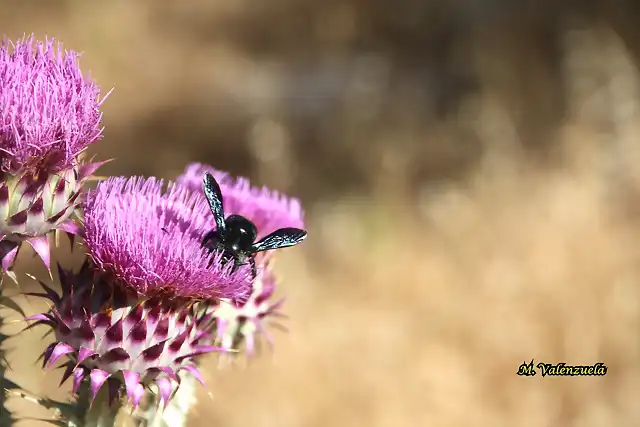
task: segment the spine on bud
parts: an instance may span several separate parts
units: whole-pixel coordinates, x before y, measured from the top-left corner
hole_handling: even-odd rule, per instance
[[[182,372],[179,374],[181,381],[180,386],[164,410],[157,410],[158,404],[155,394],[147,393],[146,400],[144,407],[140,407],[133,413],[133,419],[137,427],[186,427],[189,413],[195,405],[197,401],[196,394],[197,380],[191,375]]]

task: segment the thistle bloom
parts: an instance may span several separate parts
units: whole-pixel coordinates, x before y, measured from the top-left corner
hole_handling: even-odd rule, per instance
[[[231,265],[222,265],[218,254],[212,258],[201,245],[202,235],[215,225],[206,199],[181,187],[170,184],[165,192],[160,179],[108,178],[88,194],[85,209],[85,243],[90,261],[78,274],[61,272],[62,295],[58,295],[44,285],[46,293],[40,295],[53,300],[53,311],[30,318],[54,327],[56,340],[44,353],[45,364],[51,364],[64,355],[70,356],[64,380],[73,376],[76,390],[84,378],[90,378],[91,393],[94,398],[104,383],[108,383],[113,397],[123,383],[134,408],[140,402],[146,385],[157,384],[160,401],[166,405],[180,383],[179,371],[186,371],[201,381],[193,359],[199,355],[220,349],[211,346],[210,330],[213,318],[202,306],[216,303],[221,298],[235,299],[247,294],[251,280],[250,269],[246,266],[234,271]]]
[[[97,189],[89,193],[84,211],[85,221],[85,241],[89,255],[97,266],[142,295],[147,296],[162,294],[175,298],[208,300],[222,298],[235,298],[246,294],[250,286],[250,270],[247,265],[232,273],[232,265],[211,261],[209,253],[201,246],[203,235],[216,225],[204,195],[191,193],[180,186],[170,183],[167,190],[163,192],[163,182],[154,178],[147,179],[136,177],[131,178],[115,177],[100,183]],[[216,253],[217,262],[222,257]]]
[[[227,173],[199,163],[189,164],[183,174],[177,178],[177,182],[196,193],[203,193],[202,179],[206,171],[211,173],[219,184],[222,192],[225,214],[239,214],[252,221],[257,226],[258,239],[280,228],[287,227],[304,228],[303,210],[299,201],[264,187],[260,188],[251,185],[248,179],[241,177],[235,179]],[[276,250],[258,254],[255,259],[260,272],[252,284],[251,292],[247,298],[232,300],[224,299],[208,310],[215,320],[214,335],[217,343],[226,349],[236,349],[243,342],[248,356],[253,353],[258,333],[264,335],[270,345],[271,339],[263,323],[272,317],[283,317],[279,310],[285,300],[271,301],[275,288],[277,278],[271,267]]]
[[[56,229],[71,234],[79,234],[81,230],[69,219],[81,200],[81,187],[102,163],[81,164],[78,157],[89,145],[100,139],[102,134],[100,105],[104,99],[99,99],[100,91],[96,83],[80,73],[76,52],[63,52],[61,46],[52,40],[37,43],[31,36],[14,43],[5,40],[0,43],[0,244],[3,271],[7,271],[12,265],[21,243],[27,240],[49,268],[49,247],[47,233]]]

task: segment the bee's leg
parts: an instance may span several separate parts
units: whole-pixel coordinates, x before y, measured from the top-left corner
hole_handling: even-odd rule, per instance
[[[206,233],[203,238],[201,244],[204,247],[206,247],[209,241],[212,240],[214,233],[214,231],[210,231]]]
[[[245,265],[248,263],[251,267],[252,273],[252,278],[255,279],[257,275],[257,271],[256,267],[255,260],[252,256],[247,256],[244,260],[236,259],[236,260],[233,271],[235,272],[240,266]]]
[[[249,256],[249,264],[251,265],[253,277],[255,279],[257,276],[257,271],[255,261],[256,260],[252,257],[254,256]]]
[[[203,238],[202,241],[201,245],[205,248],[209,250],[211,252],[215,250],[216,250],[219,245],[220,241],[217,231],[213,230],[207,232]]]
[[[223,253],[220,259],[220,263],[222,266],[226,266],[228,262],[233,262],[232,272],[233,272],[237,269],[238,265],[238,259],[231,253],[223,249],[222,248]]]
[[[221,263],[223,266],[230,262],[233,264],[231,269],[231,273],[235,273],[238,269],[238,268],[244,264],[244,262],[241,255],[232,253],[233,252],[224,251],[221,259]]]
[[[202,240],[201,246],[207,250],[210,255],[209,266],[213,264],[217,258],[219,263],[222,266],[226,265],[229,262],[235,260],[233,254],[226,251],[218,234],[214,229],[205,234]],[[218,258],[216,255],[220,253],[222,251],[222,255]]]

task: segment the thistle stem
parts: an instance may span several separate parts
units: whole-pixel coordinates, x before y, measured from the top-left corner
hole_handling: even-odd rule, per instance
[[[13,420],[12,413],[5,407],[6,399],[6,389],[8,388],[6,382],[5,377],[7,366],[7,362],[5,352],[2,346],[4,342],[8,337],[2,333],[3,319],[0,314],[0,426],[11,425]],[[3,285],[0,281],[0,304],[2,301],[2,295]]]
[[[85,381],[80,388],[77,403],[78,414],[84,414],[79,417],[82,421],[79,427],[114,427],[117,415],[121,406],[119,399],[115,399],[110,405],[108,387],[102,387],[93,401],[93,403],[90,403],[90,388],[89,381]]]

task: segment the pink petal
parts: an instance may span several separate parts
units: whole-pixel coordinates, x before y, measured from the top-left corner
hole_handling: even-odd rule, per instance
[[[45,357],[44,363],[51,365],[55,363],[59,358],[74,351],[72,347],[65,343],[59,342],[53,349],[49,357]]]
[[[25,320],[36,320],[35,322],[30,324],[21,330],[20,332],[23,332],[34,328],[40,325],[47,325],[51,327],[55,327],[57,323],[56,322],[55,320],[45,317],[48,315],[44,314],[40,314],[40,315],[31,316],[30,318],[25,318]],[[40,318],[40,316],[44,316],[44,318]]]
[[[179,383],[180,381],[173,369],[169,367],[157,367],[157,369],[158,369],[164,373],[170,378],[175,381]]]
[[[201,345],[196,347],[196,352],[195,350],[194,355],[197,354],[203,354],[211,352],[229,352],[229,350],[222,347]]]
[[[145,392],[144,386],[141,384],[137,384],[133,393],[131,401],[132,405],[134,409],[138,407],[140,401],[144,395],[144,390]]]
[[[51,343],[53,344],[48,345],[38,359],[38,361],[41,357],[43,360],[43,368],[46,366],[49,359],[56,345],[56,343]]]
[[[221,341],[222,341],[227,331],[229,325],[229,321],[225,319],[218,319],[216,335],[216,338]]]
[[[160,378],[156,380],[159,390],[160,399],[159,404],[163,405],[164,408],[166,408],[172,393],[173,389],[171,382],[168,378]]]
[[[58,232],[65,232],[69,239],[72,250],[75,242],[75,236],[79,237],[84,238],[84,229],[70,219],[57,226]]]
[[[96,352],[87,348],[81,347],[78,353],[78,355],[76,367],[77,367],[84,361],[88,358],[97,354]]]
[[[125,382],[126,390],[128,398],[133,400],[138,384],[139,386],[140,375],[138,372],[126,370],[123,370],[122,372]]]
[[[205,387],[205,382],[200,372],[199,371],[196,366],[189,365],[182,367],[182,369],[188,372],[204,387]]]
[[[40,313],[42,314],[38,314],[24,318],[25,321],[39,320],[46,321],[52,321],[51,316],[45,313]]]
[[[109,378],[110,374],[107,372],[99,369],[95,369],[90,372],[91,388],[91,401],[94,401],[100,389],[105,382]]]
[[[95,171],[105,164],[112,160],[106,160],[106,161],[90,163],[84,164],[79,167],[78,172],[78,181],[82,181],[87,178],[91,176]]]
[[[73,374],[73,393],[78,393],[79,388],[82,382],[86,377],[85,369],[81,368],[82,367],[78,367],[74,369]]]
[[[255,338],[253,333],[249,333],[244,336],[245,340],[245,346],[247,354],[251,356],[255,353]]]
[[[47,235],[28,239],[28,242],[33,248],[43,261],[48,270],[50,271],[50,249],[49,240]]]
[[[10,242],[15,245],[14,247],[6,252],[2,258],[2,267],[3,271],[7,271],[12,267],[18,253],[18,252],[20,245],[14,242]]]
[[[212,352],[222,352],[226,353],[231,350],[225,348],[213,346],[197,346],[194,352],[188,354],[183,356],[181,356],[175,359],[175,362],[180,363],[184,360],[188,358],[193,358],[193,357]]]

